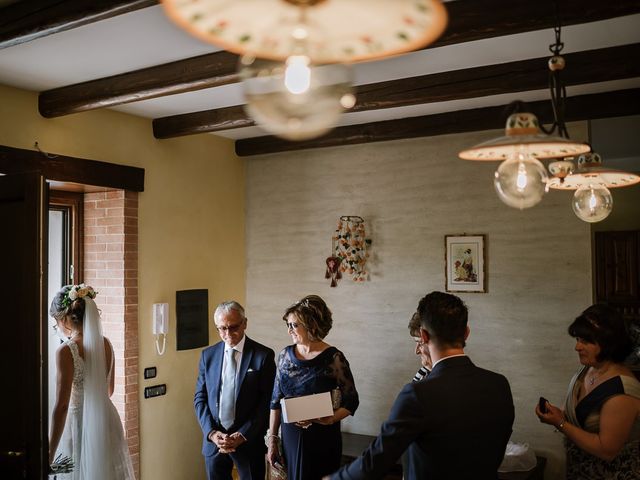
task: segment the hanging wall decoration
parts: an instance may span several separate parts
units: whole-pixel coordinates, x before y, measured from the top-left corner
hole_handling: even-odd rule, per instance
[[[343,277],[340,270],[340,265],[342,258],[334,256],[331,256],[326,259],[326,263],[327,267],[325,277],[327,279],[331,278],[331,282],[330,287],[337,287],[337,281]]]
[[[363,282],[367,279],[368,273],[365,267],[369,254],[367,250],[371,244],[371,240],[366,238],[364,221],[362,217],[356,216],[341,216],[337,225],[337,228],[332,239],[333,247],[333,256],[326,259],[327,267],[326,278],[332,278],[331,287],[337,286],[337,280],[341,278],[341,273],[350,274],[355,282]],[[334,269],[336,273],[331,273]]]

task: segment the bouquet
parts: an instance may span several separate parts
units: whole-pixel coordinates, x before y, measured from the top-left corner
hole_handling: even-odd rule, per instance
[[[53,475],[69,473],[73,471],[74,467],[73,460],[69,457],[58,454],[53,463],[49,467],[49,475]]]

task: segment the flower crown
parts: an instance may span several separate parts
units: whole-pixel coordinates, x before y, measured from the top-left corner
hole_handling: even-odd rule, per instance
[[[73,285],[64,293],[63,298],[61,303],[64,308],[68,308],[76,299],[82,298],[87,296],[92,299],[96,298],[97,292],[91,286],[87,286],[84,284],[77,285]]]

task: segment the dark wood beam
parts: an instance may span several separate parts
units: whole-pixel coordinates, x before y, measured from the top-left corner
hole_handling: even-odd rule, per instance
[[[9,47],[37,39],[49,35],[78,27],[157,4],[157,0],[42,0],[35,1],[18,1],[0,9],[0,49]]]
[[[237,81],[237,56],[229,52],[222,51],[190,58],[101,79],[46,91],[40,94],[38,100],[40,115],[49,118],[143,100],[200,89],[219,86]]]
[[[68,182],[140,192],[144,191],[144,178],[145,170],[141,168],[60,155],[44,154],[40,152],[0,145],[0,173],[7,174],[12,174],[30,172],[37,172],[41,174],[48,180]]]
[[[428,48],[436,47],[550,28],[556,26],[555,5],[553,0],[537,1],[518,0],[506,3],[502,0],[474,0],[470,1],[456,1],[445,4],[449,14],[449,23],[443,35]],[[640,13],[640,3],[635,0],[619,0],[607,2],[596,0],[558,0],[559,8],[559,16],[562,26],[586,23]]]
[[[267,136],[235,141],[236,154],[240,156],[249,156],[270,153],[394,140],[503,128],[505,121],[505,106],[494,106],[439,114],[340,127],[317,139],[299,142],[289,142],[273,136]],[[578,96],[568,98],[566,106],[566,121],[575,121],[640,114],[640,88],[612,92]],[[529,110],[537,114],[542,123],[549,123],[552,119],[551,105],[549,100],[528,103]]]
[[[39,101],[40,113],[47,118],[60,116],[83,111],[207,88],[238,81],[236,74],[237,56],[219,52],[172,63],[169,69],[162,65],[42,92]],[[487,38],[514,34],[553,27],[556,21],[552,2],[515,1],[505,6],[504,0],[476,0],[446,3],[450,18],[450,22],[443,36],[428,48],[460,43]],[[640,13],[640,3],[636,0],[617,0],[613,2],[603,2],[599,0],[563,0],[561,4],[561,16],[563,25],[577,24]],[[202,68],[211,68],[203,73]]]
[[[256,124],[247,114],[242,105],[228,107],[176,115],[153,119],[152,124],[154,137],[160,139],[164,139],[200,133],[220,131],[251,126]]]
[[[445,72],[359,86],[356,93],[357,102],[351,112],[356,112],[472,98],[548,88],[548,70],[547,66],[548,57],[533,59]],[[640,43],[564,55],[567,66],[562,75],[564,85],[575,85],[636,77],[640,77],[640,65],[630,59],[640,58]],[[153,120],[154,137],[162,139],[198,133],[211,132],[251,126],[255,123],[240,106],[224,108],[165,117]]]

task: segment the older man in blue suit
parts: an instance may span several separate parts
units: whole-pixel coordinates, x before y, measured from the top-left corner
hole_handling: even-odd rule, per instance
[[[203,453],[209,480],[232,480],[231,470],[235,464],[241,480],[263,479],[265,475],[265,456],[266,449],[263,438],[268,427],[269,407],[275,374],[274,351],[252,340],[245,335],[247,320],[243,308],[238,302],[230,301],[219,304],[214,313],[214,322],[222,341],[202,351],[194,400],[195,411],[203,433]]]
[[[380,434],[360,457],[331,476],[331,480],[381,479],[405,450],[409,467],[404,480],[497,480],[497,470],[503,458],[507,442],[511,434],[514,417],[514,406],[509,384],[504,376],[475,366],[463,351],[469,332],[467,321],[467,308],[457,296],[433,291],[421,300],[418,307],[421,340],[429,352],[433,364],[431,373],[423,380],[406,385],[399,394],[386,421],[382,425]]]

